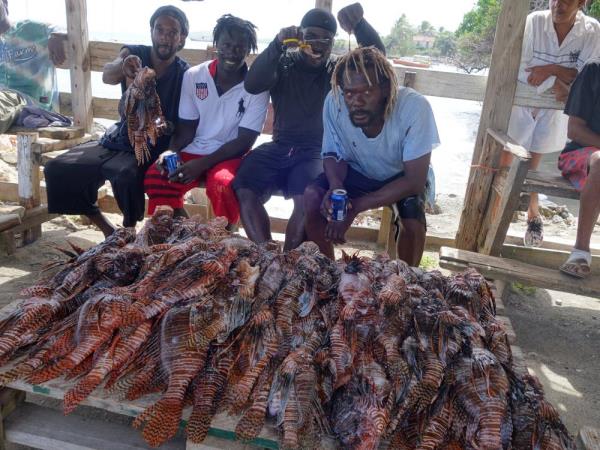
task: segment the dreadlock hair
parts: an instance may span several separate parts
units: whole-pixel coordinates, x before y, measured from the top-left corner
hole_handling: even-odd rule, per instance
[[[396,103],[398,94],[398,82],[392,66],[381,51],[372,45],[368,47],[359,47],[347,53],[339,59],[334,69],[331,81],[333,94],[337,102],[339,98],[340,89],[343,89],[344,81],[350,81],[348,71],[360,72],[367,80],[369,86],[386,84],[389,88],[384,113],[384,118],[388,118],[392,113]],[[375,75],[375,79],[371,80],[367,69],[373,69]]]
[[[230,14],[225,14],[217,20],[217,23],[213,31],[213,43],[215,46],[219,38],[224,32],[230,33],[233,30],[237,30],[244,34],[248,41],[250,48],[250,50],[256,52],[258,48],[257,43],[256,26],[251,22],[234,16]]]

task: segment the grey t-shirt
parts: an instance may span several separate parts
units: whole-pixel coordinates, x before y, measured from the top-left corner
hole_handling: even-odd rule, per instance
[[[338,158],[347,162],[351,167],[367,177],[376,180],[383,181],[404,172],[404,162],[417,159],[429,153],[440,144],[436,123],[431,107],[426,98],[411,88],[400,88],[396,105],[390,117],[386,120],[382,131],[374,138],[367,137],[360,128],[353,126],[341,93],[337,99],[331,91],[326,98],[323,115],[324,131],[322,155],[334,153]]]

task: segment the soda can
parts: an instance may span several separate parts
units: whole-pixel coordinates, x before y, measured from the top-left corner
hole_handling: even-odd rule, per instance
[[[332,193],[330,197],[332,206],[332,220],[337,221],[344,221],[347,216],[348,200],[347,191],[343,189],[335,189]]]
[[[168,172],[169,176],[172,176],[175,171],[180,167],[181,163],[181,159],[177,153],[171,151],[167,151],[163,157],[163,163],[166,168]]]

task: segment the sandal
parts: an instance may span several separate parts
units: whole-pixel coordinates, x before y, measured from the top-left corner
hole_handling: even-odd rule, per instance
[[[531,219],[527,220],[527,229],[524,238],[524,245],[527,247],[541,247],[543,240],[543,222],[541,216],[538,215]]]
[[[567,261],[560,266],[559,270],[563,273],[576,278],[583,279],[589,276],[591,272],[591,259],[592,261],[591,253],[576,249],[573,249]]]

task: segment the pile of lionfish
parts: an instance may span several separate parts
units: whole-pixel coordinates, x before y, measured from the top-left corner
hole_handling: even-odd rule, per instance
[[[274,242],[259,246],[226,230],[224,220],[173,219],[171,209],[160,209],[136,236],[134,229],[120,229],[102,243],[86,251],[74,247],[70,260],[57,267],[54,275],[23,292],[27,297],[0,325],[0,363],[8,366],[0,376],[1,386],[19,378],[37,384],[60,377],[72,381],[64,397],[64,411],[69,413],[98,387],[121,399],[134,400],[151,393],[162,395],[133,421],[149,444],[156,447],[176,434],[183,414],[191,407],[186,429],[188,439],[199,443],[206,437],[214,414],[224,412],[239,418],[235,432],[240,440],[253,440],[269,421],[279,431],[281,448],[319,448],[324,436],[334,436],[342,449],[392,449],[572,449],[574,444],[553,406],[545,400],[539,380],[515,370],[505,328],[496,320],[494,299],[486,281],[474,270],[446,278],[439,271],[426,272],[382,255],[373,259],[346,256],[336,263],[323,256],[312,242],[283,254]]]

